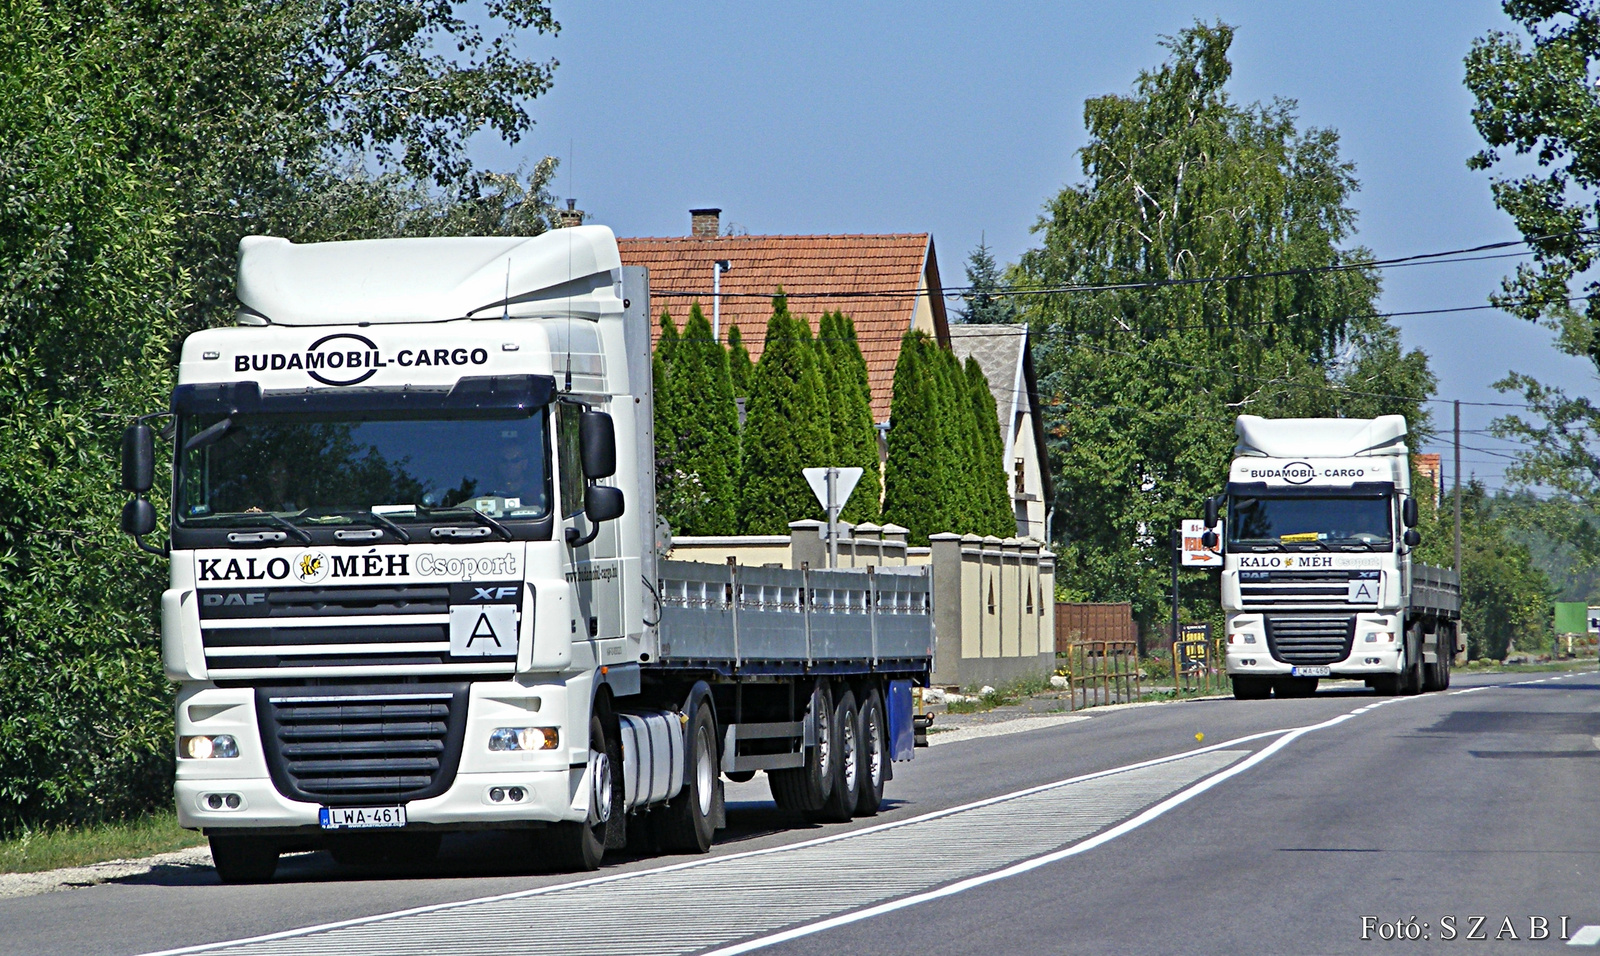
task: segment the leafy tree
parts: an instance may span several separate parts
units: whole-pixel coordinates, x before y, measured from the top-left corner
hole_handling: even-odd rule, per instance
[[[742,343],[742,334],[738,325],[731,325],[727,336],[730,372],[735,396],[741,398],[748,397],[753,365],[748,351]]]
[[[803,320],[791,315],[782,291],[774,298],[762,355],[752,374],[742,446],[743,458],[739,495],[741,531],[752,534],[787,534],[789,521],[820,516],[820,508],[801,469],[826,464],[831,452],[828,411],[809,328]]]
[[[738,421],[725,349],[712,338],[711,326],[697,303],[693,305],[682,335],[672,347],[673,361],[666,382],[667,399],[662,404],[671,409],[670,435],[666,436],[673,450],[670,492],[660,510],[675,533],[689,535],[733,534],[737,532],[736,494],[739,459]]]
[[[1470,168],[1495,172],[1490,185],[1496,205],[1510,215],[1533,252],[1533,262],[1519,266],[1490,301],[1512,314],[1558,330],[1556,348],[1600,366],[1600,281],[1592,271],[1597,262],[1594,233],[1600,228],[1600,144],[1593,133],[1600,120],[1600,97],[1590,72],[1600,57],[1600,8],[1581,0],[1506,0],[1503,11],[1527,36],[1494,30],[1476,41],[1466,59],[1466,85],[1475,98],[1472,120],[1487,146],[1468,160]],[[1578,571],[1600,565],[1600,538],[1590,517],[1600,505],[1600,408],[1587,396],[1572,396],[1525,373],[1512,373],[1495,386],[1522,395],[1530,413],[1505,416],[1492,426],[1498,436],[1520,441],[1527,448],[1507,471],[1507,478],[1556,491],[1554,498],[1525,515],[1532,525],[1571,547]]]
[[[56,4],[19,0],[0,12],[0,275],[0,524],[0,829],[137,812],[170,799],[172,693],[160,669],[157,606],[165,569],[132,549],[117,528],[117,440],[130,415],[163,407],[179,334],[230,317],[237,240],[246,233],[269,232],[297,239],[472,231],[532,234],[546,226],[548,161],[526,178],[474,170],[465,155],[469,135],[485,127],[513,140],[529,127],[528,100],[548,86],[552,64],[525,60],[506,40],[514,32],[556,30],[545,3],[510,0],[464,18],[451,0],[420,5],[384,0],[331,0],[262,6],[202,0],[188,4]]]
[[[1014,300],[1004,295],[1009,287],[1004,274],[984,241],[980,240],[980,245],[969,255],[966,266],[967,292],[966,303],[958,312],[959,321],[968,324],[1008,324],[1018,322],[1019,315]]]
[[[1009,278],[1019,288],[1102,287],[1101,291],[1028,296],[1024,318],[1033,326],[1057,496],[1055,524],[1063,585],[1096,600],[1131,600],[1146,621],[1163,612],[1169,572],[1168,529],[1200,512],[1202,500],[1222,484],[1233,444],[1232,419],[1242,411],[1290,417],[1406,415],[1414,435],[1425,436],[1430,425],[1422,404],[1434,386],[1424,355],[1401,350],[1396,329],[1374,314],[1379,287],[1375,273],[1359,267],[1368,251],[1344,246],[1353,233],[1356,212],[1346,204],[1358,185],[1332,130],[1298,128],[1292,100],[1240,106],[1229,97],[1231,26],[1199,23],[1162,42],[1170,54],[1161,67],[1140,73],[1131,94],[1091,98],[1083,110],[1090,141],[1080,152],[1085,181],[1063,188],[1036,227],[1042,245],[1026,254]],[[1189,600],[1215,603],[1215,587],[1205,575],[1187,577]],[[1263,274],[1271,277],[1215,282],[1208,277]]]
[[[859,347],[852,320],[841,312],[823,313],[819,322],[818,353],[825,384],[834,454],[832,464],[844,467],[861,467],[863,474],[841,514],[842,520],[859,523],[878,519],[881,489],[876,429],[871,416],[866,364]]]

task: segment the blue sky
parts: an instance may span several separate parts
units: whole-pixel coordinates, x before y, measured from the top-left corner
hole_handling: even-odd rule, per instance
[[[475,145],[479,161],[498,166],[530,165],[546,152],[563,158],[556,191],[623,236],[685,234],[691,206],[721,206],[724,220],[752,233],[932,232],[946,283],[961,284],[965,257],[984,237],[998,258],[1012,262],[1036,241],[1030,230],[1049,196],[1082,176],[1075,150],[1085,142],[1081,111],[1086,97],[1129,90],[1137,72],[1162,60],[1156,40],[1202,18],[1235,24],[1233,95],[1240,100],[1297,99],[1302,124],[1336,128],[1361,181],[1359,241],[1384,258],[1517,238],[1512,225],[1491,203],[1487,177],[1464,167],[1477,142],[1460,63],[1475,36],[1510,27],[1495,2],[1298,2],[818,3],[647,3],[601,0],[580,4],[555,2],[561,35],[527,41],[524,50],[560,59],[553,90],[533,104],[538,126],[514,148],[486,140]],[[1574,390],[1594,392],[1593,368],[1552,349],[1550,332],[1497,312],[1397,319],[1407,343],[1430,354],[1442,398],[1478,402],[1515,401],[1489,387],[1513,368]],[[1517,259],[1388,270],[1382,306],[1397,311],[1481,304]],[[1467,434],[1464,470],[1498,486],[1505,448],[1485,435]],[[1466,405],[1462,428],[1475,432],[1506,409]],[[1449,406],[1436,404],[1435,426],[1449,428]]]

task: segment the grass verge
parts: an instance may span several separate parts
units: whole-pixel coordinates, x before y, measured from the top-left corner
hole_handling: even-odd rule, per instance
[[[25,831],[17,836],[0,841],[0,873],[22,873],[85,865],[113,860],[137,858],[198,845],[205,840],[200,834],[179,828],[175,813],[154,814],[131,821],[93,825],[80,828]]]

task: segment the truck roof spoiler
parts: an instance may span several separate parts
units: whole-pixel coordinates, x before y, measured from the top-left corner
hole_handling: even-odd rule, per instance
[[[290,412],[425,411],[527,411],[549,404],[555,398],[556,384],[552,376],[535,375],[465,376],[449,388],[372,388],[354,387],[264,391],[256,381],[187,384],[178,386],[172,394],[172,411],[183,414],[218,414],[223,415]]]

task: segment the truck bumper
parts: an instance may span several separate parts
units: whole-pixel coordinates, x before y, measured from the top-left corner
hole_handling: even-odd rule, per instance
[[[1398,614],[1356,614],[1354,639],[1349,654],[1342,660],[1326,664],[1331,678],[1360,679],[1401,673],[1403,669],[1403,624]],[[1292,677],[1296,665],[1275,658],[1266,639],[1264,615],[1259,613],[1235,613],[1228,616],[1225,667],[1228,676]]]
[[[587,720],[573,721],[568,713],[569,703],[587,713],[589,704],[587,678],[564,684],[521,684],[514,681],[477,683],[471,689],[465,738],[456,774],[448,789],[434,797],[405,801],[408,825],[444,829],[515,827],[532,823],[586,819]],[[181,827],[211,830],[320,831],[320,803],[287,798],[273,782],[260,736],[255,693],[251,688],[221,688],[209,683],[194,683],[180,689],[176,710],[177,736],[228,734],[237,741],[237,758],[178,759],[174,797]],[[487,743],[494,728],[526,726],[557,727],[561,742],[559,749],[530,752],[490,752]],[[489,794],[495,790],[522,789],[522,800],[493,800]],[[376,796],[362,805],[381,806],[399,803]],[[582,740],[568,729],[582,726]]]

